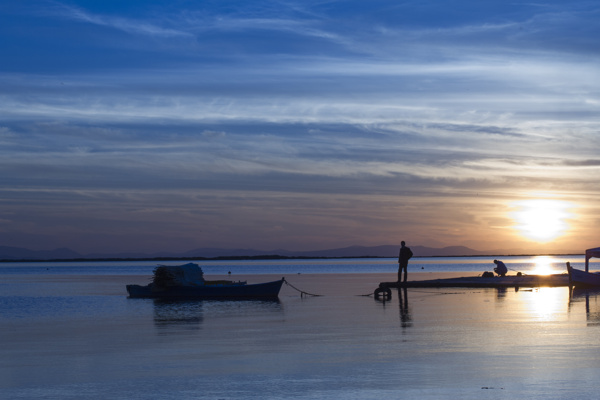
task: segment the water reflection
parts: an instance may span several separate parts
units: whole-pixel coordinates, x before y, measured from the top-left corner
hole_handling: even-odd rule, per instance
[[[571,288],[569,295],[569,311],[578,303],[584,303],[586,316],[587,326],[600,326],[600,289],[583,289]]]
[[[408,301],[407,288],[399,288],[398,291],[399,303],[400,319],[401,327],[403,328],[412,327],[412,319],[409,308]]]
[[[193,301],[176,301],[154,300],[154,325],[160,330],[169,329],[175,327],[184,330],[198,330],[203,320],[203,304],[201,300]]]
[[[526,301],[524,303],[525,308],[532,316],[539,320],[546,321],[552,321],[557,319],[557,315],[564,312],[564,306],[569,295],[567,288],[561,287],[540,287],[531,290],[532,296],[528,296]]]
[[[246,317],[249,315],[256,315],[267,312],[279,312],[283,309],[278,298],[273,300],[154,300],[154,324],[161,334],[182,333],[199,330],[207,317],[231,317],[235,318]]]
[[[497,298],[499,301],[503,301],[506,297],[507,293],[507,288],[503,287],[500,287],[496,289],[497,293]]]

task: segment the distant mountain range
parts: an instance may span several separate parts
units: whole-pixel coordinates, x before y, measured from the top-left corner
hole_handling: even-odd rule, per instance
[[[164,252],[148,254],[142,253],[121,253],[91,254],[83,255],[64,247],[48,251],[37,251],[16,247],[0,246],[0,260],[62,260],[85,259],[149,259],[172,258],[229,258],[272,256],[318,258],[337,258],[377,257],[392,258],[398,256],[399,246],[395,245],[383,245],[379,246],[353,246],[326,250],[308,251],[291,251],[280,249],[270,251],[251,249],[236,249],[200,248],[182,253],[174,253]],[[410,246],[416,257],[449,256],[474,256],[495,255],[524,254],[518,250],[496,250],[480,251],[462,246],[452,246],[441,248],[433,248],[422,246]]]

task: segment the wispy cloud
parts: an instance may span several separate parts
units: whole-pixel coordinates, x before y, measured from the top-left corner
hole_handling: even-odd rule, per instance
[[[105,15],[89,12],[82,8],[58,2],[52,2],[53,7],[50,8],[51,12],[57,16],[68,19],[114,29],[133,34],[170,38],[171,37],[192,37],[190,33],[180,30],[162,27],[151,22],[115,16]]]

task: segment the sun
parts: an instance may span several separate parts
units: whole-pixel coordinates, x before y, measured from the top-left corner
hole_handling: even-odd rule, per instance
[[[511,214],[517,223],[515,227],[519,230],[524,237],[541,243],[548,242],[566,233],[569,226],[566,220],[572,216],[568,211],[571,207],[571,204],[565,201],[548,199],[537,199],[533,200],[525,200],[514,203],[517,209]]]

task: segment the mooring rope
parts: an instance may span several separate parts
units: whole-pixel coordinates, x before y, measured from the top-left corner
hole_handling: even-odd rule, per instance
[[[464,294],[468,292],[437,292],[433,291],[419,290],[411,289],[410,291],[414,293],[420,293],[436,295],[443,295],[460,294]],[[301,297],[306,296],[321,297],[324,295],[310,293],[297,288],[291,284],[286,280],[283,282],[288,286],[297,291],[301,294]],[[374,295],[374,293],[369,293],[367,294],[360,294],[354,296],[361,297],[369,297]],[[479,293],[478,291],[474,293]]]
[[[303,291],[297,288],[291,284],[286,280],[284,280],[285,284],[289,286],[295,290],[299,292],[300,292],[302,298],[304,295],[316,297],[323,296],[319,294],[314,294]]]
[[[520,272],[522,271],[518,271],[514,269],[510,268],[507,267],[507,269],[512,271],[515,272],[520,273],[524,276],[528,275],[525,273]]]

